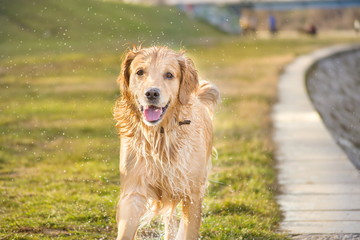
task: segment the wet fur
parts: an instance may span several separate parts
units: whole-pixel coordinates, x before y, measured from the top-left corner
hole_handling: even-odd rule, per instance
[[[215,86],[205,81],[199,82],[197,72],[192,61],[182,54],[163,47],[154,47],[146,49],[135,48],[127,54],[122,64],[120,76],[118,80],[122,94],[114,109],[114,116],[117,122],[116,126],[121,137],[120,165],[121,183],[121,194],[117,212],[118,230],[118,239],[135,239],[136,230],[141,220],[146,216],[160,213],[164,215],[166,232],[165,239],[189,240],[198,238],[198,232],[201,216],[201,204],[205,189],[212,148],[212,125],[211,120],[215,106],[219,99],[219,92]],[[171,56],[178,62],[181,73],[181,78],[177,96],[173,96],[173,103],[160,123],[154,126],[148,126],[144,124],[133,93],[129,91],[130,69],[133,60],[140,54],[147,55],[160,62],[156,64],[161,64],[162,56]],[[183,204],[183,218],[177,235],[177,225],[173,217],[173,213],[176,206],[181,200]],[[179,121],[192,120],[190,125],[179,125]]]

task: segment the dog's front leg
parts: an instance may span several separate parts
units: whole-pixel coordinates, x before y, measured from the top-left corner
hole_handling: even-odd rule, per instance
[[[168,215],[164,217],[165,229],[165,235],[164,240],[174,240],[174,238],[175,238],[178,226],[178,222],[175,216],[175,213],[173,209]]]
[[[141,217],[144,215],[146,208],[146,197],[138,193],[131,193],[129,194],[124,194],[121,198],[118,204],[117,208],[117,212],[118,232],[117,240],[134,240]]]
[[[183,200],[183,208],[182,206],[183,215],[181,220],[180,227],[178,233],[176,237],[176,240],[195,240],[199,238],[199,230],[201,222],[201,210],[202,198],[200,194],[194,194],[193,193],[191,201],[190,199]]]

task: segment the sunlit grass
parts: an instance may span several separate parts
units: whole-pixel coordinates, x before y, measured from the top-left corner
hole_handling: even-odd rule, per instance
[[[116,235],[115,208],[119,192],[118,169],[118,138],[115,131],[111,113],[114,102],[119,93],[115,81],[118,72],[108,72],[94,69],[94,64],[88,60],[92,56],[85,53],[77,56],[77,66],[82,73],[73,72],[67,56],[60,56],[53,61],[59,68],[44,73],[41,68],[32,70],[33,74],[20,77],[32,65],[20,64],[2,76],[0,142],[0,173],[1,193],[0,220],[1,226],[0,235],[6,239],[51,239],[55,237],[62,239],[110,239]],[[241,45],[249,42],[231,40],[226,44],[221,44],[206,48],[194,47],[188,52],[194,59],[202,76],[214,82],[220,87],[223,99],[217,110],[215,118],[215,143],[219,156],[214,162],[207,195],[204,204],[204,217],[202,231],[202,239],[284,239],[275,232],[281,216],[274,197],[276,190],[276,173],[274,169],[274,149],[271,143],[271,124],[269,116],[271,107],[276,100],[276,86],[277,76],[283,65],[292,59],[296,54],[284,50],[277,40],[255,42],[265,50],[262,55],[248,53],[244,54]],[[298,53],[317,47],[316,41],[298,42]],[[118,69],[119,59],[105,52],[103,58],[109,59],[108,68]],[[145,235],[152,236],[155,229],[149,227]],[[225,58],[219,58],[217,53],[222,53]]]

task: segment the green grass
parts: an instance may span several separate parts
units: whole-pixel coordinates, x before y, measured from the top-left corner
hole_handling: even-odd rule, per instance
[[[110,2],[104,2],[92,0],[2,0],[0,8],[0,23],[2,27],[0,31],[0,50],[3,57],[21,54],[29,56],[44,55],[51,53],[91,52],[93,54],[106,52],[121,52],[127,46],[143,43],[147,45],[154,44],[164,44],[177,47],[193,42],[206,42],[222,34],[207,25],[188,18],[174,8],[164,7],[149,7]]]
[[[119,143],[112,117],[112,108],[119,93],[115,82],[119,69],[119,56],[129,44],[145,41],[144,45],[164,44],[177,48],[185,45],[203,77],[216,83],[221,89],[223,100],[217,111],[215,119],[215,144],[220,157],[214,161],[209,188],[204,204],[204,213],[201,234],[203,239],[286,239],[283,235],[277,233],[277,226],[282,216],[275,200],[276,188],[276,172],[274,168],[274,149],[271,139],[270,109],[276,98],[276,87],[277,77],[283,65],[297,55],[325,45],[355,39],[292,39],[254,40],[225,36],[203,24],[187,18],[173,9],[165,7],[156,8],[86,0],[17,1],[3,0],[0,8],[1,40],[0,78],[0,239],[114,239],[116,234],[115,209],[119,193],[118,150]],[[142,235],[151,236],[159,226],[155,223],[142,231]],[[50,29],[51,35],[43,36]]]

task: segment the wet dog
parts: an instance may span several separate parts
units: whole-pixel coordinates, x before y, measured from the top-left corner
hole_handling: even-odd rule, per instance
[[[201,213],[202,199],[205,191],[211,158],[213,133],[212,120],[214,109],[219,99],[219,91],[215,86],[205,81],[199,81],[197,72],[192,61],[181,52],[177,52],[164,47],[152,47],[148,48],[135,48],[128,52],[123,61],[120,75],[118,80],[122,94],[115,106],[114,114],[121,139],[120,162],[121,194],[117,209],[118,234],[117,239],[135,239],[138,227],[142,220],[155,214],[163,215],[165,226],[165,239],[190,240],[198,238],[201,221]],[[182,201],[182,218],[179,227],[174,214],[175,208]]]

